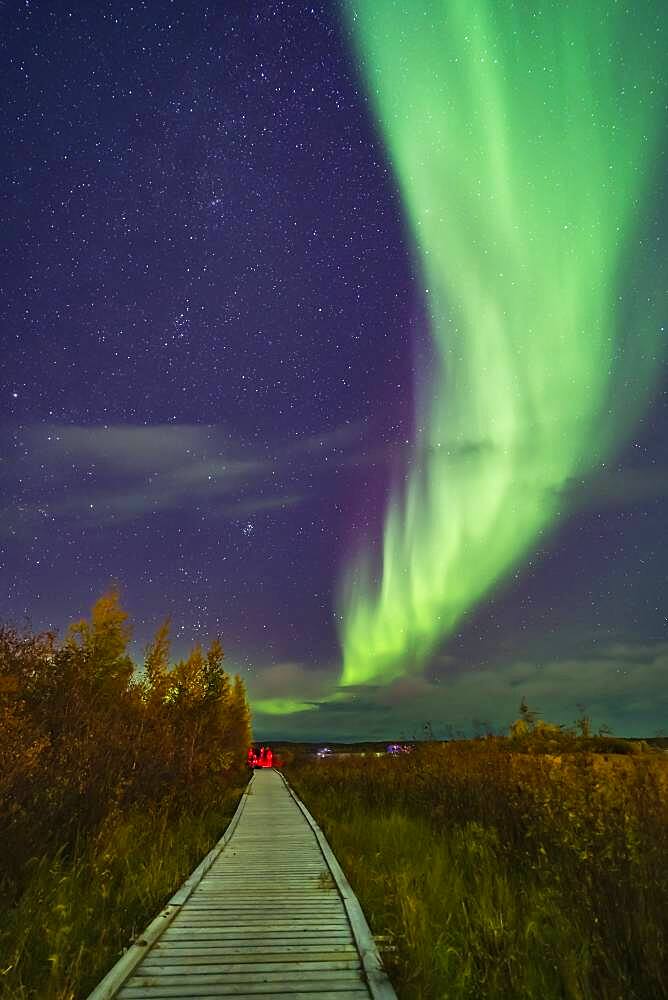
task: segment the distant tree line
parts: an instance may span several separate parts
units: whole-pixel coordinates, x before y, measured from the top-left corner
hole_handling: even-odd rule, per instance
[[[115,588],[96,601],[89,619],[72,624],[60,643],[52,633],[35,634],[0,627],[0,844],[0,882],[10,889],[28,859],[53,847],[72,846],[78,837],[96,828],[107,818],[136,806],[150,808],[167,804],[209,805],[240,780],[251,735],[250,714],[243,680],[225,673],[223,648],[217,639],[206,650],[197,644],[187,658],[170,666],[169,621],[164,622],[145,652],[143,673],[137,673],[128,649],[132,630]]]

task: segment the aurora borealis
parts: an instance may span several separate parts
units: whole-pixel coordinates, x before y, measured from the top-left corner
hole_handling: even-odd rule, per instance
[[[501,577],[516,567],[564,511],[563,486],[597,468],[628,438],[654,387],[661,356],[665,261],[644,263],[653,270],[649,300],[633,294],[631,262],[645,256],[640,236],[646,223],[648,189],[665,122],[665,86],[658,14],[637,25],[637,12],[606,1],[582,5],[543,3],[531,8],[482,0],[407,5],[401,8],[387,0],[361,0],[350,17],[365,77],[399,186],[425,288],[433,351],[416,418],[417,433],[406,481],[395,486],[388,506],[379,571],[365,554],[347,568],[342,597],[343,685],[386,683],[417,668]]]
[[[0,3],[4,106],[0,166],[4,242],[0,252],[0,569],[0,621],[63,633],[113,581],[133,621],[136,662],[163,619],[171,616],[174,658],[220,635],[228,669],[247,681],[258,738],[409,738],[426,724],[470,731],[473,718],[507,726],[523,696],[553,721],[570,722],[580,704],[619,733],[654,733],[668,718],[668,410],[665,332],[668,315],[668,70],[668,13],[663,2],[526,3],[467,0],[188,3],[184,0],[75,3],[67,6]]]

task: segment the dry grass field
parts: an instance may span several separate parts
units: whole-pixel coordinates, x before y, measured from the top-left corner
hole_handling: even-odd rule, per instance
[[[590,752],[616,746],[611,742],[561,737],[557,753],[545,753],[544,732],[521,740],[489,739],[418,746],[412,754],[379,758],[375,756],[296,762],[289,769],[290,780],[324,829],[366,911],[402,1000],[483,999],[657,1000],[668,995],[668,754],[627,745],[628,755]]]

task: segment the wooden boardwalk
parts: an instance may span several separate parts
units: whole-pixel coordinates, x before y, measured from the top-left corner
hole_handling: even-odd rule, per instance
[[[298,1000],[396,1000],[396,996],[383,970],[375,944],[358,903],[320,829],[277,771],[256,771],[223,838],[154,921],[92,993],[88,1000],[164,1000],[171,998],[262,1000],[291,997]]]

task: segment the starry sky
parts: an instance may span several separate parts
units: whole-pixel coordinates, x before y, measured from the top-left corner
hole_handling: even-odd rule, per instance
[[[565,466],[549,516],[434,634],[410,669],[351,668],[347,660],[352,620],[358,660],[362,643],[392,627],[371,591],[383,587],[382,539],[388,540],[387,513],[419,470],[425,419],[448,421],[448,388],[435,380],[430,331],[440,306],[415,238],[415,173],[387,121],[410,121],[411,107],[384,109],[372,26],[361,30],[339,4],[140,2],[49,4],[8,0],[0,4],[1,117],[0,398],[0,621],[61,631],[115,580],[133,620],[137,656],[165,615],[172,616],[174,656],[221,634],[229,667],[248,682],[259,738],[413,738],[429,723],[436,734],[512,722],[522,695],[548,719],[568,723],[585,710],[621,735],[651,735],[668,729],[668,382],[662,344],[666,307],[666,134],[657,128],[643,199],[630,192],[621,205],[641,203],[619,272],[632,303],[619,310],[618,326],[643,315],[658,335],[651,346],[628,340],[616,382],[606,388],[615,399],[587,415],[587,427],[614,426],[615,434],[586,465]],[[429,518],[416,517],[427,539],[402,531],[403,546],[437,548],[443,540]],[[471,176],[476,129],[465,125],[452,142]],[[467,226],[446,220],[440,238],[462,260]],[[660,4],[643,4],[655,49],[668,32]],[[620,134],[631,135],[633,108],[614,96],[608,109]],[[373,582],[355,599],[360,552],[371,553]],[[648,109],[667,108],[657,81],[643,81]],[[470,391],[490,399],[490,376],[483,364]],[[464,444],[484,472],[490,465],[477,436]],[[481,557],[464,543],[456,575]],[[602,216],[615,199],[614,183],[597,201]],[[355,601],[373,609],[373,622],[356,613]],[[483,89],[459,100],[489,101]],[[426,23],[436,6],[423,4]]]

